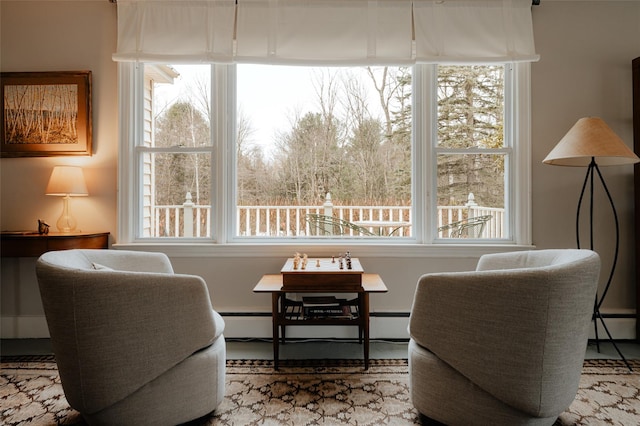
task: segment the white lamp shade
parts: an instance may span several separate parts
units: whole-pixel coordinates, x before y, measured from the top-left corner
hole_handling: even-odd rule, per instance
[[[53,170],[46,189],[46,195],[61,196],[87,196],[88,193],[82,168],[74,166],[55,166]]]
[[[542,162],[551,165],[586,167],[591,163],[593,157],[599,166],[606,166],[638,163],[640,159],[622,140],[602,119],[595,117],[589,117],[578,120],[575,124],[547,156]]]

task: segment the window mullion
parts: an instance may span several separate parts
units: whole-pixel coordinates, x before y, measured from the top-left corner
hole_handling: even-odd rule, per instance
[[[518,63],[513,65],[513,71],[509,73],[512,80],[510,87],[512,91],[510,115],[512,122],[512,139],[518,142],[513,144],[514,152],[511,169],[513,174],[512,182],[513,190],[509,193],[513,194],[512,211],[512,234],[513,242],[517,244],[532,245],[531,212],[531,94],[530,63]]]
[[[435,147],[434,150],[436,154],[497,154],[508,154],[512,153],[513,149],[509,147],[501,148],[451,148]]]
[[[235,210],[237,195],[235,191],[236,179],[235,175],[236,165],[235,153],[237,140],[236,135],[236,65],[214,65],[212,75],[212,132],[215,170],[213,172],[215,177],[212,189],[212,199],[216,202],[212,209],[214,228],[212,232],[216,241],[221,242],[229,242],[234,234],[235,218]]]
[[[413,121],[419,124],[417,142],[416,147],[422,150],[422,155],[416,155],[416,162],[414,170],[422,175],[417,175],[415,180],[421,182],[423,186],[422,191],[417,191],[415,195],[416,203],[416,209],[424,216],[420,222],[424,227],[420,231],[421,242],[432,244],[436,236],[434,231],[436,226],[437,208],[437,153],[434,149],[437,145],[437,126],[438,122],[437,115],[437,65],[421,65],[416,67],[418,77],[415,93],[420,102],[420,109],[416,110]]]
[[[135,150],[139,155],[146,153],[173,153],[177,154],[194,153],[207,153],[214,152],[214,148],[212,146],[200,147],[151,147],[137,146]]]

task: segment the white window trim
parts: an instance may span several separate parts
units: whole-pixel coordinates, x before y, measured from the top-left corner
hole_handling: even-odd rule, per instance
[[[135,140],[142,135],[136,134],[141,131],[142,111],[139,107],[142,103],[142,90],[143,82],[141,73],[137,73],[138,64],[130,64],[118,63],[119,130],[118,157],[118,235],[120,241],[133,242],[136,227],[134,214],[136,210],[134,200],[141,204],[139,189],[136,183],[140,167],[133,167],[135,156]]]
[[[532,159],[531,154],[531,84],[530,63],[522,64],[515,64],[514,76],[515,80],[513,86],[515,93],[511,99],[518,104],[513,106],[517,120],[510,126],[513,133],[513,139],[521,142],[514,145],[513,160],[515,164],[512,170],[518,170],[518,173],[514,173],[512,184],[514,189],[513,212],[511,219],[513,228],[514,242],[517,245],[532,246],[532,225],[531,200],[532,196],[531,163]]]
[[[426,144],[413,143],[414,193],[427,194],[414,202],[415,238],[390,241],[348,239],[342,240],[316,241],[302,238],[241,241],[233,238],[230,203],[215,203],[211,240],[205,242],[201,239],[136,239],[136,232],[142,200],[137,183],[141,167],[134,167],[133,161],[137,161],[134,141],[142,139],[142,98],[143,76],[137,64],[120,62],[118,66],[119,86],[119,104],[118,241],[114,246],[118,248],[154,251],[161,251],[175,257],[232,257],[243,256],[260,257],[289,256],[297,250],[320,255],[329,255],[356,247],[359,256],[376,257],[460,257],[479,256],[486,253],[531,249],[531,190],[530,63],[514,63],[513,83],[514,97],[507,97],[505,109],[510,98],[515,102],[513,123],[504,123],[518,143],[513,146],[512,160],[514,172],[509,183],[514,200],[509,200],[511,239],[461,244],[456,241],[434,241],[432,227],[435,214],[427,214],[430,199],[433,195],[431,173],[426,173],[424,167],[415,167],[419,162],[423,165],[432,163],[433,150]],[[216,141],[225,141],[235,133],[235,73],[232,65],[214,67],[214,86],[219,92],[213,99],[212,111],[216,134],[213,141],[214,151],[215,177],[212,189],[212,200],[230,200],[235,176],[231,166],[236,151],[226,146],[218,146]],[[429,128],[434,129],[431,111],[434,105],[424,105],[420,100],[428,97],[414,97],[414,116],[420,117],[422,127],[414,120],[414,139],[427,140],[422,132]],[[435,90],[428,87],[434,80],[425,72],[417,72],[416,90]]]

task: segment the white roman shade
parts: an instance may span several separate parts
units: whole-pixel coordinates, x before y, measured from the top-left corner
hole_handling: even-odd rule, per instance
[[[371,65],[426,63],[476,63],[534,61],[538,59],[534,45],[530,0],[201,0],[118,0],[118,46],[113,60],[168,63],[230,62],[317,65]]]
[[[416,62],[425,63],[475,63],[536,61],[540,58],[535,52],[531,11],[531,0],[416,0],[413,7],[415,32]]]
[[[412,45],[412,2],[408,0],[238,0],[236,61],[241,62],[265,63],[358,65],[367,64],[413,64]]]
[[[118,29],[117,52],[112,56],[115,61],[128,61],[166,63],[232,62],[233,58],[233,38],[235,22],[235,0],[117,0],[118,18]]]

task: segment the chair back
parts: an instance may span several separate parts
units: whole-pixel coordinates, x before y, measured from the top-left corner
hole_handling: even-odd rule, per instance
[[[481,388],[510,405],[537,417],[549,416],[568,407],[576,394],[582,369],[599,276],[600,262],[599,256],[591,250],[561,249],[557,250],[537,250],[484,255],[480,258],[476,271],[424,275],[418,282],[410,319],[410,333],[412,338]]]
[[[120,250],[88,250],[47,251],[36,261],[36,274],[52,345],[66,398],[72,407],[83,413],[94,413],[122,399],[198,350],[210,345],[217,338],[215,318],[206,284],[201,277],[174,273],[168,257],[162,253],[140,252]]]

